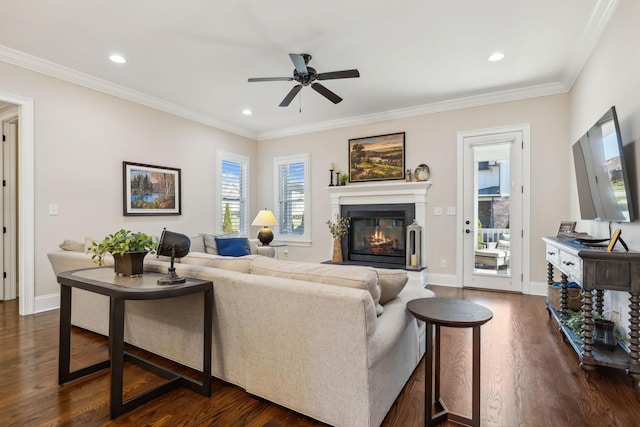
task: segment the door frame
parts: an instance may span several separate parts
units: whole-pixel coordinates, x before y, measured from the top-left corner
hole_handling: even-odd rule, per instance
[[[35,100],[0,91],[0,100],[17,105],[18,109],[19,124],[18,128],[19,140],[17,149],[18,153],[18,176],[19,188],[17,192],[18,214],[18,240],[19,244],[18,255],[18,273],[19,315],[27,315],[35,313],[35,165],[35,152],[34,129],[35,125],[34,110],[34,101]]]
[[[2,225],[6,227],[2,240],[2,259],[0,264],[6,275],[3,280],[2,300],[12,300],[17,298],[17,285],[16,281],[17,271],[17,219],[16,215],[17,211],[17,167],[16,163],[19,121],[19,111],[16,105],[0,114],[3,136],[8,137],[3,141],[2,154],[2,174],[5,181],[2,197]]]
[[[464,227],[462,215],[464,208],[464,139],[471,137],[481,137],[501,133],[520,132],[522,136],[522,159],[521,166],[522,198],[522,249],[521,290],[523,294],[531,294],[530,271],[530,260],[529,251],[531,238],[530,181],[530,123],[457,132],[457,210],[459,214],[458,223],[456,227],[456,240],[457,244],[456,259],[456,282],[458,287],[464,287],[464,264],[463,251]]]

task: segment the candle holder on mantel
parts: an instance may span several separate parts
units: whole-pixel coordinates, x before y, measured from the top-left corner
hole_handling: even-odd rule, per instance
[[[333,175],[334,169],[330,169],[330,182],[329,186],[334,186],[333,181]]]
[[[422,227],[416,222],[418,221],[414,219],[412,224],[407,227],[406,256],[406,268],[409,270],[421,270],[421,257],[422,259],[421,251],[422,245],[421,241],[422,235]]]
[[[336,186],[339,186],[340,184],[340,172],[338,169],[336,172]]]

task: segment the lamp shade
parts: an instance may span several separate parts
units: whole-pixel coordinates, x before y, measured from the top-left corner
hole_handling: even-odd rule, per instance
[[[277,221],[275,217],[271,211],[265,208],[259,212],[252,223],[252,226],[260,226],[264,227],[269,226],[274,226],[278,225]]]
[[[269,226],[274,226],[278,225],[277,221],[275,217],[271,211],[265,208],[266,209],[261,210],[253,221],[252,226],[261,226],[262,228],[258,234],[258,238],[263,246],[268,246],[274,237],[273,233]]]

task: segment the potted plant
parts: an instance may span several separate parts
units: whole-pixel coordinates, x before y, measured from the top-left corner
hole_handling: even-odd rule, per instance
[[[336,215],[336,222],[329,220],[325,222],[329,226],[329,230],[334,240],[333,252],[332,261],[335,263],[342,263],[343,259],[341,245],[341,241],[342,237],[347,235],[349,229],[350,223],[349,218],[343,217]]]
[[[346,184],[348,180],[348,175],[346,174],[344,174],[340,176],[339,180],[339,184],[342,186],[346,185]]]
[[[93,242],[89,250],[93,252],[92,259],[100,266],[104,266],[104,257],[106,253],[111,253],[114,258],[114,270],[116,274],[122,274],[128,276],[140,276],[143,272],[143,260],[147,253],[154,253],[158,245],[151,236],[144,233],[122,229],[107,236],[100,242]]]

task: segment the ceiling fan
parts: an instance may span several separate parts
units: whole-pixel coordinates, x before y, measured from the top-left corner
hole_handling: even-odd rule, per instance
[[[316,82],[316,80],[325,80],[349,78],[356,78],[360,77],[359,71],[356,69],[337,71],[324,73],[317,73],[313,67],[309,67],[308,64],[312,57],[311,55],[305,53],[301,54],[289,54],[290,57],[295,67],[292,77],[249,78],[247,82],[282,81],[290,81],[294,80],[299,83],[292,88],[279,105],[280,107],[284,107],[288,106],[302,88],[302,87],[311,85],[312,88],[335,104],[341,102],[342,98],[321,84]]]

